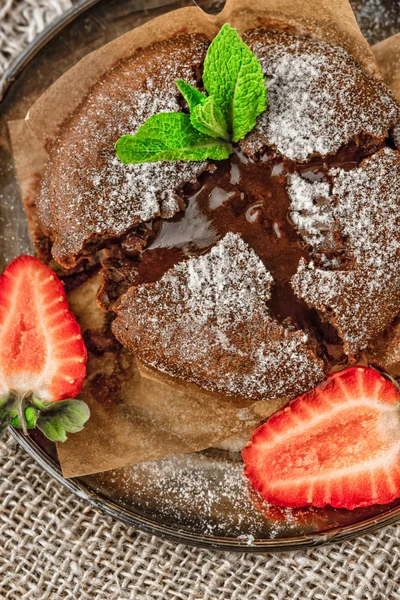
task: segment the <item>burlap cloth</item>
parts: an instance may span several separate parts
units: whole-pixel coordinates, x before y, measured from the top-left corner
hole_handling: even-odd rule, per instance
[[[104,516],[68,492],[52,479],[9,437],[0,446],[0,600],[119,600],[170,599],[189,600],[400,600],[400,524],[349,542],[307,551],[278,555],[266,554],[262,555],[219,553],[164,542]],[[0,73],[14,55],[50,20],[70,5],[69,0],[0,0]]]

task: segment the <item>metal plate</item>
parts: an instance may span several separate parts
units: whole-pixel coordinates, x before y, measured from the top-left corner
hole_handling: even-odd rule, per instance
[[[400,501],[388,506],[375,506],[355,511],[328,509],[299,509],[295,511],[284,511],[261,504],[257,496],[251,492],[242,476],[242,467],[239,455],[218,450],[209,450],[83,478],[66,480],[62,477],[53,445],[36,433],[27,438],[16,429],[11,433],[46,471],[71,491],[105,513],[137,527],[163,537],[190,544],[239,551],[278,551],[309,547],[324,543],[343,540],[388,524],[400,518]],[[0,86],[0,95],[4,95],[0,110],[0,267],[19,254],[32,250],[15,178],[6,121],[24,117],[30,105],[50,84],[88,52],[150,19],[172,9],[193,4],[188,0],[173,2],[166,0],[88,0],[78,3],[50,27],[16,61]],[[397,0],[353,0],[353,5],[366,37],[373,43],[400,29],[400,8]],[[223,3],[200,0],[198,4],[210,13],[219,11]]]

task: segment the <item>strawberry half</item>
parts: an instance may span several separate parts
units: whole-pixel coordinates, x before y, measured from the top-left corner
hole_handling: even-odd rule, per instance
[[[76,431],[82,428],[89,415],[88,407],[80,400],[68,400],[77,395],[82,387],[86,372],[87,353],[79,325],[70,310],[62,284],[53,271],[32,256],[20,256],[11,262],[0,277],[0,433],[10,423],[22,427],[25,433],[28,428],[37,426],[51,439],[66,440],[65,431]]]
[[[331,375],[315,389],[302,395],[271,417],[253,432],[251,439],[242,454],[245,465],[245,473],[254,488],[272,505],[291,508],[312,505],[318,507],[329,505],[338,508],[353,509],[374,504],[387,504],[400,497],[400,392],[397,386],[377,371],[366,367],[354,366]]]

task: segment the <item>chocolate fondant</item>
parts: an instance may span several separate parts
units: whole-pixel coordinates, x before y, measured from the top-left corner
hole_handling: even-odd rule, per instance
[[[39,220],[43,229],[53,242],[53,257],[67,268],[73,266],[80,257],[108,244],[110,240],[118,238],[140,223],[158,216],[168,218],[184,207],[183,197],[179,192],[185,183],[195,180],[208,167],[206,162],[153,163],[123,166],[115,155],[114,144],[121,135],[135,131],[150,115],[163,111],[180,111],[175,81],[180,78],[195,84],[195,71],[204,57],[208,43],[205,38],[195,35],[185,35],[153,46],[137,53],[135,57],[120,64],[95,86],[87,98],[65,125],[54,147],[47,165],[38,205]]]
[[[237,234],[229,233],[205,255],[179,263],[155,283],[132,287],[123,297],[117,309],[117,318],[113,323],[113,331],[117,338],[145,364],[173,377],[196,384],[204,389],[251,401],[295,396],[303,390],[312,387],[324,377],[323,362],[317,358],[309,344],[307,334],[283,326],[270,316],[266,304],[270,298],[273,278],[257,255]]]
[[[122,165],[115,156],[114,143],[121,134],[132,133],[153,113],[188,109],[174,82],[181,78],[201,88],[201,68],[209,41],[202,37],[185,35],[145,48],[114,68],[94,88],[62,130],[49,159],[38,204],[39,222],[52,244],[53,257],[67,268],[102,248],[102,284],[97,298],[102,308],[117,314],[114,335],[148,367],[174,383],[188,382],[209,391],[249,401],[265,398],[292,397],[314,386],[335,363],[354,359],[400,312],[400,211],[398,195],[400,180],[400,155],[394,148],[392,134],[400,120],[399,108],[386,85],[369,75],[341,48],[286,32],[261,29],[242,36],[259,59],[266,75],[268,106],[252,132],[236,146],[230,159],[212,165],[211,161]]]

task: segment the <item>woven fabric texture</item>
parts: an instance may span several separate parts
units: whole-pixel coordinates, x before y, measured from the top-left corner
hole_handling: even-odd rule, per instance
[[[53,480],[9,437],[0,447],[0,600],[224,600],[400,600],[400,524],[349,542],[296,553],[272,555],[217,553],[162,541],[137,531],[102,515],[74,496]],[[0,74],[14,56],[53,18],[70,6],[69,0],[0,0]]]
[[[2,503],[0,517],[0,600],[173,600],[400,600],[400,525],[388,527],[375,535],[368,535],[353,541],[297,553],[255,555],[212,552],[166,542],[136,531],[102,515],[68,492],[52,479],[22,450],[9,438],[0,448],[0,496]]]
[[[72,5],[70,0],[0,0],[0,78],[7,67],[11,59],[20,53],[28,43],[32,42],[39,32],[55,18],[60,15]]]

